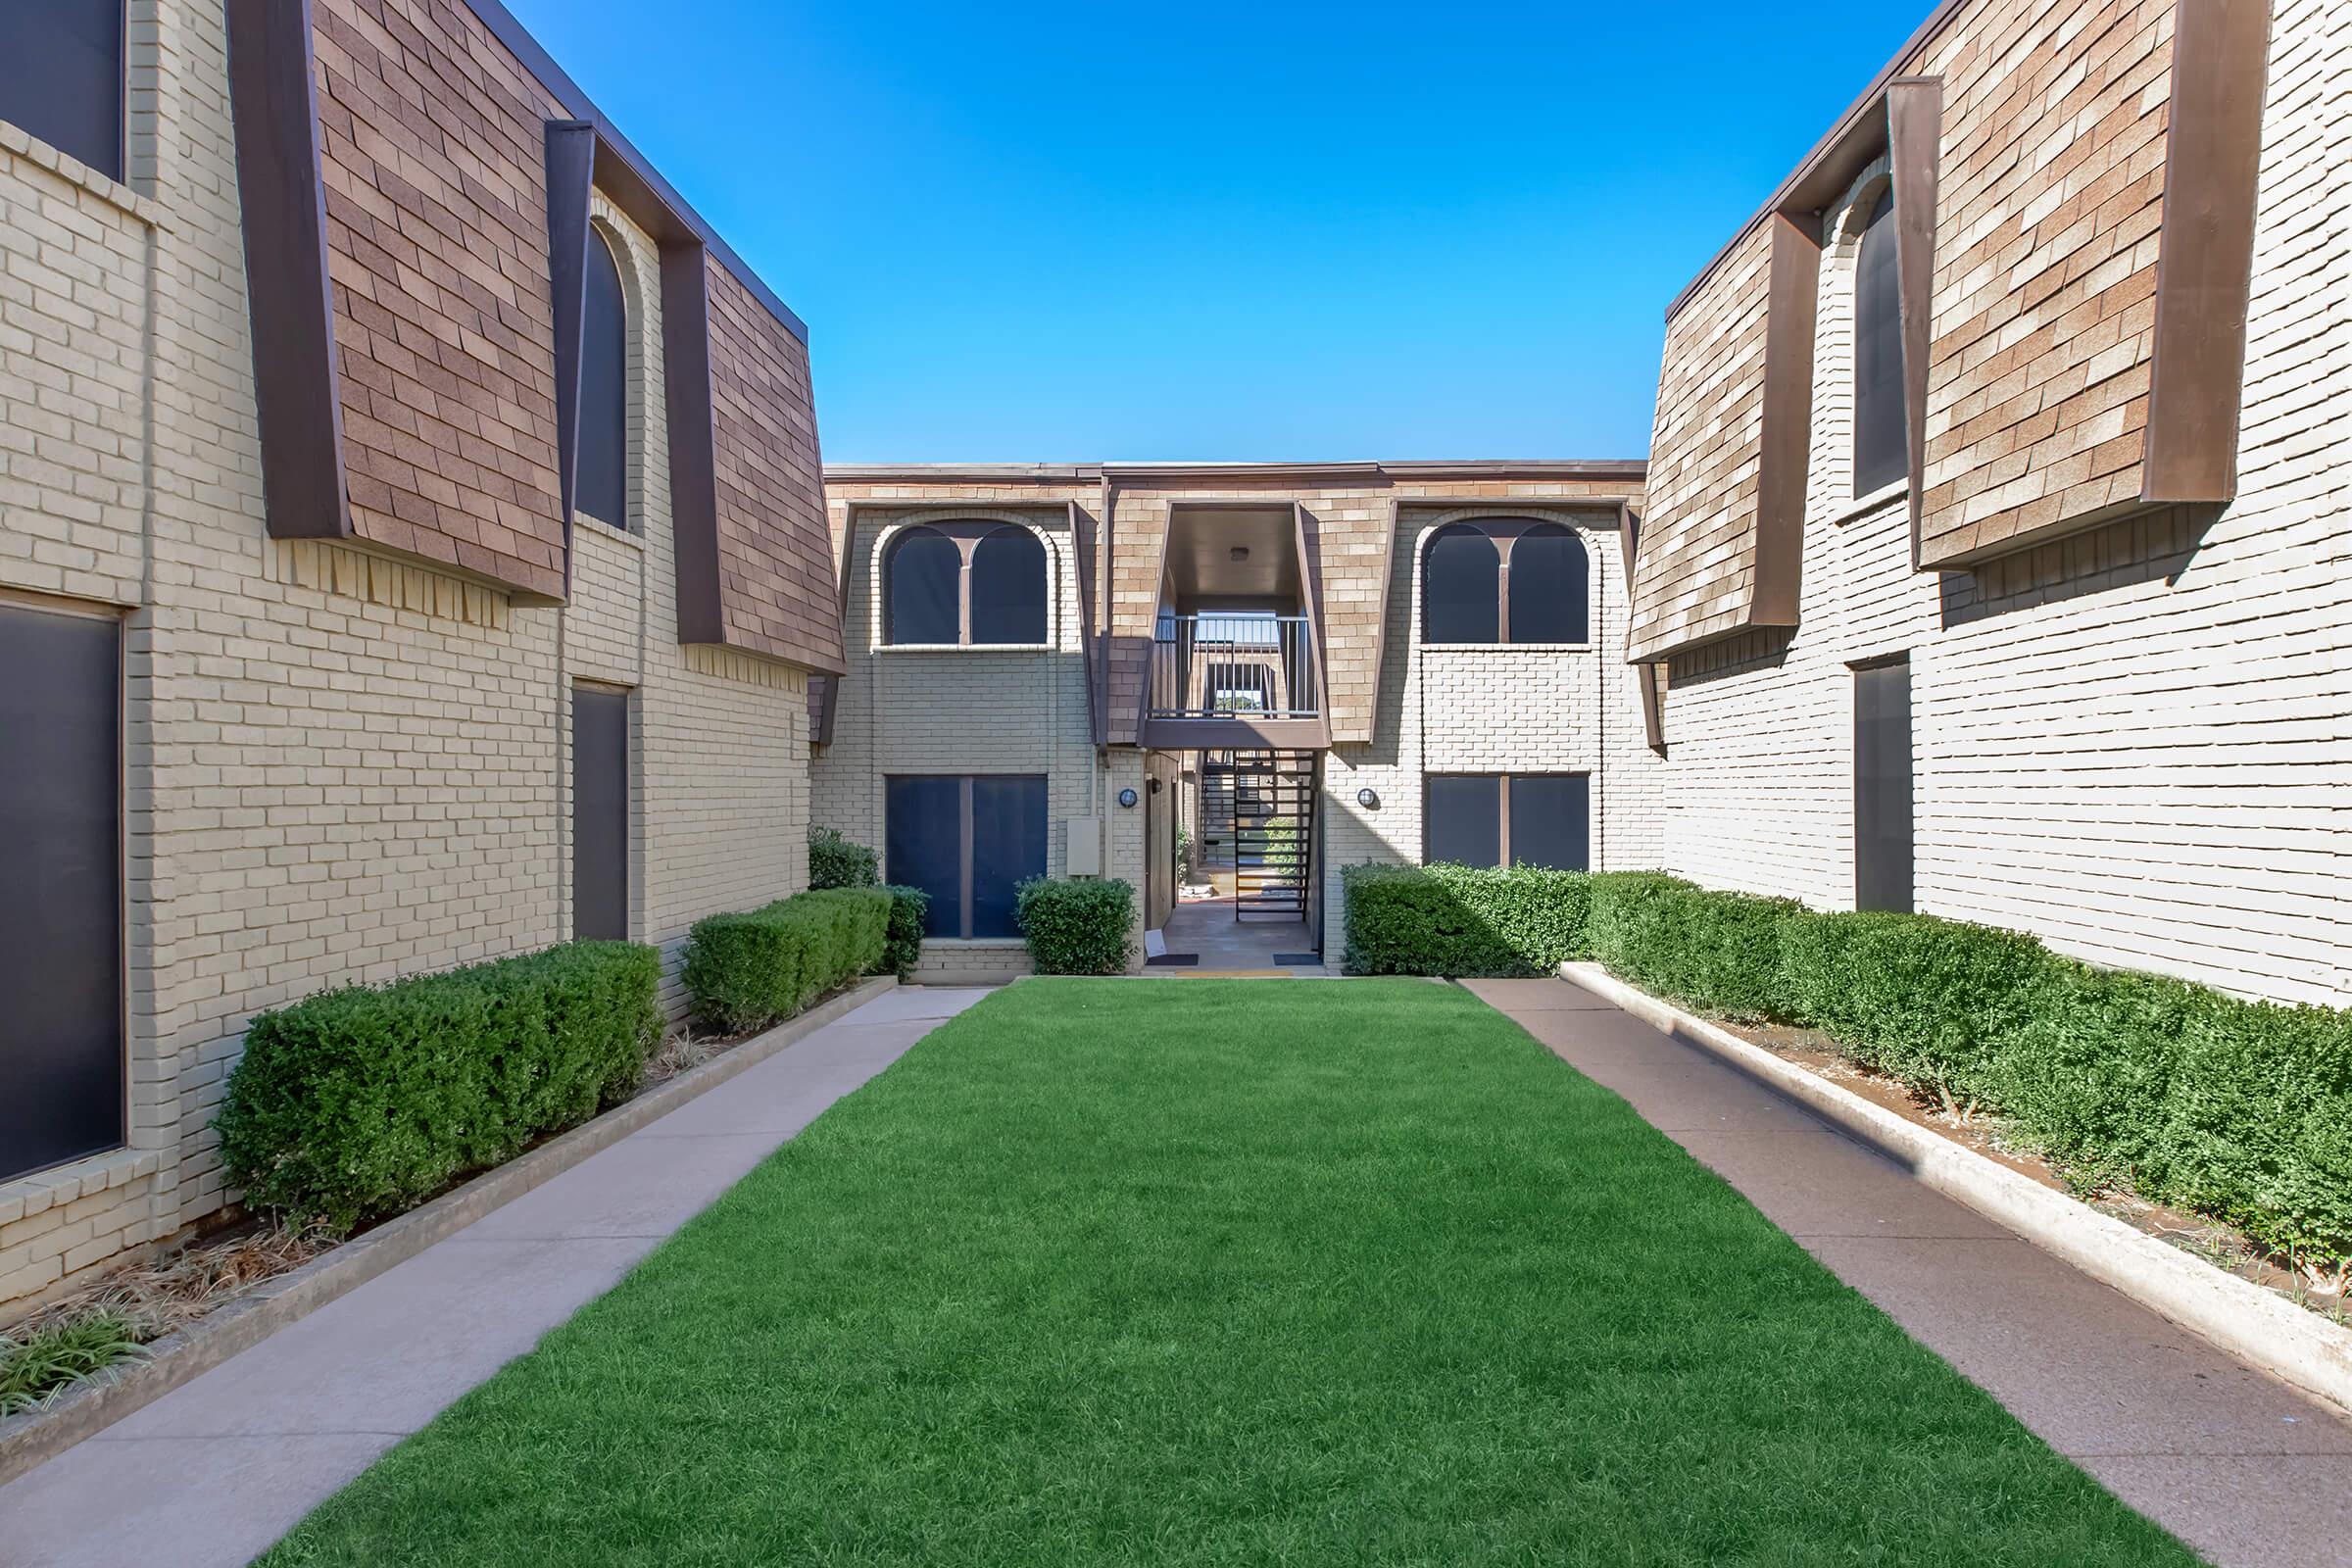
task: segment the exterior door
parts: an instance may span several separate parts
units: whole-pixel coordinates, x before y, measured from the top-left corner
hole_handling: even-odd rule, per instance
[[[124,1142],[123,997],[121,780],[121,626],[115,619],[0,604],[0,1181],[120,1146]]]

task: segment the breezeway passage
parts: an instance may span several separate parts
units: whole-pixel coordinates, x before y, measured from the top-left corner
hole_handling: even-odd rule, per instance
[[[1665,1136],[1464,991],[1421,982],[1032,981],[963,1013],[773,1156],[604,1298],[404,1445],[284,1542],[268,1562],[1654,1562],[2157,1563],[2194,1560],[1884,1317]]]

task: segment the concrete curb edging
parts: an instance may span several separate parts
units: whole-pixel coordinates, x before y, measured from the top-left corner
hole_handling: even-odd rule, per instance
[[[418,1207],[384,1223],[286,1274],[265,1282],[206,1318],[151,1344],[147,1358],[69,1390],[49,1405],[0,1420],[0,1485],[9,1482],[543,1184],[678,1107],[724,1083],[898,985],[892,976],[869,979],[799,1015],[640,1094],[631,1100]]]
[[[1918,1181],[1985,1216],[2245,1362],[2352,1417],[2352,1333],[2250,1282],[2235,1277],[1861,1098],[1710,1022],[1618,980],[1595,963],[1566,962],[1558,975],[1666,1033],[1677,1035],[1906,1167]]]

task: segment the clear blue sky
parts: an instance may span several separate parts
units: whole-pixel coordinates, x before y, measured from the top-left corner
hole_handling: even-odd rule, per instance
[[[1805,4],[1260,4],[948,3],[944,0],[509,0],[519,17],[646,155],[810,324],[820,431],[829,462],[1638,457],[1646,447],[1664,308],[1908,36],[1931,0],[1811,0]]]

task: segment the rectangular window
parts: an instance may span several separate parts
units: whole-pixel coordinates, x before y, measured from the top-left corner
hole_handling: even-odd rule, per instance
[[[0,902],[0,993],[9,1001],[0,1040],[0,1181],[122,1145],[124,1110],[121,773],[121,627],[113,618],[0,604],[0,866],[7,867],[9,896]]]
[[[1858,909],[1911,911],[1914,906],[1914,802],[1910,668],[1907,656],[1854,667],[1854,821],[1855,902]]]
[[[111,179],[123,179],[123,0],[25,0],[0,6],[0,117]]]
[[[1590,775],[1579,773],[1539,774],[1432,774],[1425,777],[1424,862],[1448,861],[1474,865],[1530,865],[1582,871],[1590,868]]]
[[[624,691],[575,686],[572,710],[573,818],[573,935],[575,939],[627,940],[628,932],[629,874],[629,696]]]
[[[885,863],[890,881],[921,888],[931,896],[925,934],[944,938],[1001,938],[1018,935],[1014,894],[1020,881],[1045,874],[1048,835],[1046,779],[1042,776],[969,775],[915,775],[885,778]]]

